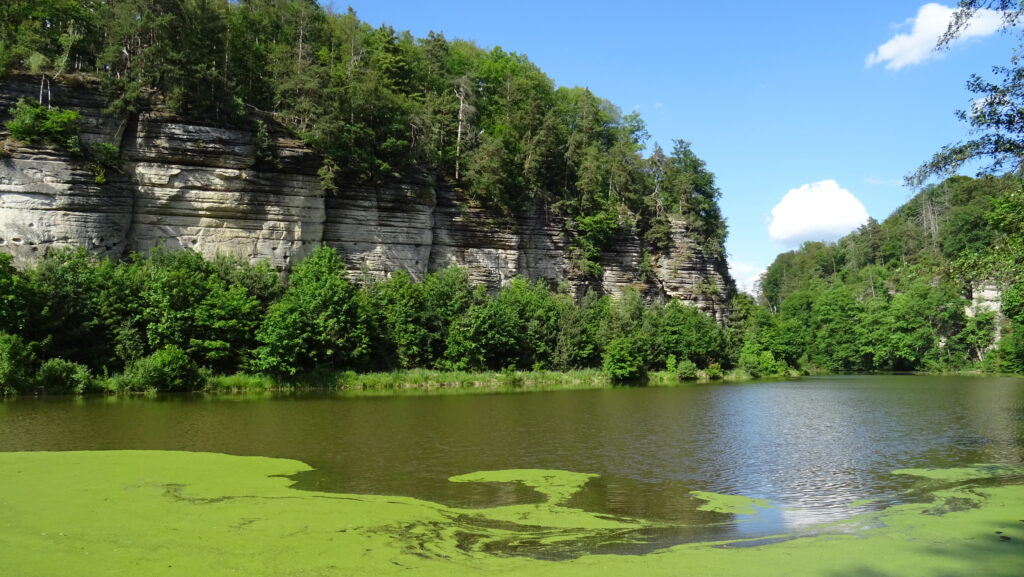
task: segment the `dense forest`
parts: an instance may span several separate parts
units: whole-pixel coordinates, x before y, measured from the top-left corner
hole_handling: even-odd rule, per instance
[[[1024,336],[1019,329],[1024,321],[1024,269],[1021,258],[1024,206],[1020,178],[1012,177],[974,179],[960,176],[927,187],[881,223],[873,219],[836,243],[807,242],[798,250],[780,254],[763,275],[750,329],[739,362],[758,374],[777,374],[790,369],[825,372],[850,371],[938,371],[980,368],[987,371],[1024,372]],[[1001,315],[997,303],[984,303],[978,296],[985,290],[1001,293]]]

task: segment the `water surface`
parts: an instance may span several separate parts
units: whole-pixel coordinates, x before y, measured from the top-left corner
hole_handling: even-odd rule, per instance
[[[512,469],[550,469],[596,474],[568,504],[588,511],[672,522],[675,527],[650,538],[656,544],[777,534],[914,499],[910,479],[890,473],[897,468],[963,467],[977,463],[1024,464],[1024,379],[899,376],[849,376],[760,383],[483,395],[353,397],[325,393],[243,397],[178,396],[159,398],[20,399],[0,403],[0,451],[115,449],[165,449],[290,458],[310,464],[316,470],[295,476],[300,488],[336,492],[408,496],[461,507],[485,507],[541,501],[542,496],[520,484],[448,482],[450,477],[481,471]],[[751,518],[699,510],[704,503],[689,492],[702,491],[764,499],[774,507]]]

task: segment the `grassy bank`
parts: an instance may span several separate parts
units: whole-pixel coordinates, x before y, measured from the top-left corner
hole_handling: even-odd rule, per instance
[[[710,382],[736,382],[750,380],[750,375],[741,370],[730,371],[715,380],[702,371],[693,380],[681,380],[674,372],[662,371],[648,373],[646,380],[618,385],[600,370],[588,369],[565,372],[540,370],[536,371],[491,371],[479,372],[415,369],[402,371],[367,373],[344,372],[317,372],[293,380],[280,380],[264,375],[240,374],[208,377],[203,391],[214,393],[236,393],[297,390],[330,390],[358,394],[451,394],[524,392],[535,391],[599,389],[617,386],[646,386],[671,387]]]

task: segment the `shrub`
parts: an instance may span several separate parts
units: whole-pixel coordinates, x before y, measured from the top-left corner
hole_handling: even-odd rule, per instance
[[[121,165],[121,159],[120,150],[117,146],[107,143],[92,143],[88,147],[88,155],[90,159],[88,164],[90,169],[93,173],[95,182],[101,184],[106,182],[107,173],[109,170],[118,171]]]
[[[676,368],[676,373],[680,381],[681,380],[696,380],[698,376],[698,372],[697,365],[689,359],[684,359],[678,362]]]
[[[672,373],[676,373],[678,368],[678,361],[675,355],[670,353],[666,356],[665,367],[666,371]]]
[[[776,360],[772,352],[768,350],[760,350],[753,346],[749,346],[745,345],[741,351],[740,360],[740,366],[754,378],[776,376],[785,374],[786,368],[785,364]]]
[[[60,358],[50,358],[42,364],[36,377],[36,384],[39,390],[46,393],[65,394],[80,394],[93,388],[94,379],[86,366]]]
[[[253,134],[254,151],[256,159],[264,162],[273,160],[273,142],[266,124],[263,120],[255,119],[255,128]]]
[[[28,392],[33,388],[32,370],[35,363],[35,356],[31,349],[20,336],[0,332],[0,395],[18,392]]]
[[[720,380],[724,378],[724,373],[721,367],[718,363],[712,363],[706,368],[705,373],[706,377],[710,380]]]
[[[61,147],[73,152],[78,152],[82,149],[79,137],[79,113],[72,110],[66,110],[56,107],[44,107],[25,99],[19,99],[11,112],[11,118],[5,125],[14,139],[32,144],[45,143]]]
[[[183,350],[173,345],[168,345],[149,355],[138,360],[127,368],[121,382],[121,388],[133,391],[144,391],[154,389],[158,391],[174,392],[199,390],[202,386],[204,381],[198,367]]]
[[[636,339],[624,337],[611,340],[606,347],[603,358],[603,370],[613,383],[619,383],[639,380],[646,376],[646,369],[641,351]]]

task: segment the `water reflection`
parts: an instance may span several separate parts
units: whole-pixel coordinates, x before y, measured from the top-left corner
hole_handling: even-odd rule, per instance
[[[171,449],[291,458],[310,463],[316,470],[296,478],[302,488],[347,492],[404,495],[470,508],[539,501],[541,496],[520,485],[447,482],[450,476],[478,471],[517,468],[557,469],[599,474],[568,505],[593,511],[681,524],[655,538],[665,543],[774,534],[844,517],[904,500],[911,479],[889,475],[893,469],[912,467],[955,467],[981,462],[1024,463],[1024,379],[901,377],[835,377],[743,385],[698,386],[676,389],[628,389],[475,396],[348,398],[321,394],[287,395],[270,398],[28,399],[0,403],[0,450]],[[695,490],[762,498],[776,505],[751,518],[697,510],[702,502],[689,495]],[[874,502],[850,506],[868,498]]]

